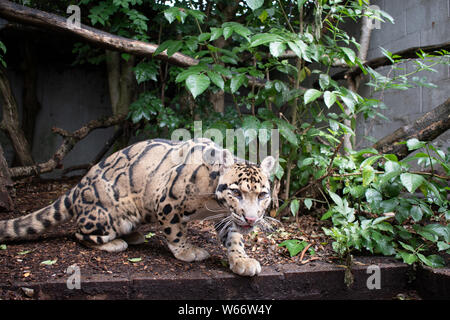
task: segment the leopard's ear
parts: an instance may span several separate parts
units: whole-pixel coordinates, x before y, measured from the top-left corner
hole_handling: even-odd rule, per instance
[[[270,156],[268,156],[261,162],[260,167],[265,174],[269,177],[271,175],[273,168],[274,170],[275,164],[276,162],[274,157]]]

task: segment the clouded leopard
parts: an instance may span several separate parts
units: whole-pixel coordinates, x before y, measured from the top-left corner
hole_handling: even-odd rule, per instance
[[[271,201],[269,175],[276,161],[272,156],[267,157],[258,165],[237,159],[227,150],[220,147],[208,139],[198,139],[179,142],[157,139],[137,143],[115,153],[93,166],[77,185],[50,205],[28,215],[10,220],[0,221],[0,241],[28,238],[64,221],[74,219],[78,228],[75,236],[82,243],[92,248],[113,252],[118,252],[126,249],[130,245],[144,242],[144,236],[137,231],[138,225],[158,221],[167,240],[168,246],[176,258],[187,262],[202,260],[208,257],[207,251],[189,243],[186,235],[187,223],[192,220],[215,216],[221,220],[215,224],[221,243],[227,248],[230,268],[234,272],[240,275],[253,276],[262,271],[259,262],[247,256],[244,250],[243,235],[252,230],[254,226],[264,223],[264,214]]]

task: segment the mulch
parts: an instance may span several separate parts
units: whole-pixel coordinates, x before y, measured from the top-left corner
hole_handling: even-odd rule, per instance
[[[118,253],[110,253],[87,248],[76,241],[73,235],[76,229],[72,220],[52,229],[32,240],[6,243],[6,249],[0,249],[0,285],[7,286],[18,282],[25,283],[43,282],[67,277],[66,271],[68,267],[77,264],[83,276],[103,274],[118,277],[132,273],[147,273],[155,277],[159,276],[182,275],[185,271],[195,270],[207,274],[212,270],[225,273],[231,272],[228,267],[226,251],[217,239],[212,221],[196,221],[189,224],[189,235],[192,243],[205,248],[212,255],[205,261],[189,263],[183,262],[174,258],[167,247],[164,236],[156,224],[144,225],[139,230],[147,236],[147,243],[135,246],[130,246],[126,251]],[[301,264],[310,263],[316,260],[327,260],[334,259],[330,240],[323,234],[322,227],[329,223],[312,216],[299,216],[299,222],[282,222],[273,233],[254,232],[246,236],[246,250],[248,255],[260,261],[261,265]],[[16,209],[12,212],[0,212],[0,220],[9,219],[30,213],[50,204],[79,182],[80,176],[57,180],[27,179],[16,183],[14,199]],[[308,242],[314,250],[313,256],[309,251],[291,258],[285,247],[279,247],[280,243],[288,239],[297,239]],[[17,293],[0,289],[0,299],[20,299],[24,296]]]

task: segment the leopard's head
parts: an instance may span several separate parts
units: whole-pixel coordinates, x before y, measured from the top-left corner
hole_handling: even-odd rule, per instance
[[[225,162],[219,178],[216,194],[218,201],[229,209],[230,214],[226,218],[227,222],[233,223],[242,232],[249,232],[255,226],[264,223],[264,215],[271,201],[270,183],[269,176],[275,164],[275,160],[272,156],[268,156],[262,161],[260,165],[245,163]]]

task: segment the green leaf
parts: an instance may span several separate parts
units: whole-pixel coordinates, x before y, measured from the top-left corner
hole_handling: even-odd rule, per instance
[[[418,258],[417,257],[414,253],[410,253],[403,251],[398,251],[398,252],[402,258],[404,263],[411,264],[412,264],[417,261]]]
[[[398,162],[392,161],[387,161],[384,166],[384,168],[386,173],[395,172],[401,172],[401,166]]]
[[[328,74],[320,74],[319,79],[319,84],[322,90],[326,89],[329,86],[331,78],[330,77]]]
[[[235,76],[231,79],[230,85],[231,93],[234,93],[238,91],[241,86],[245,83],[247,79],[245,75],[244,74],[240,74]]]
[[[249,42],[250,42],[250,39],[248,37],[251,33],[251,32],[247,27],[243,26],[240,24],[235,24],[233,27],[233,31],[243,37]]]
[[[414,252],[416,251],[412,246],[401,241],[399,241],[400,245],[405,249],[409,251]]]
[[[20,255],[25,255],[32,252],[34,250],[24,250],[17,253]]]
[[[422,142],[415,138],[413,138],[408,140],[407,140],[406,144],[408,148],[408,150],[415,150],[423,147],[427,144],[424,142]]]
[[[263,34],[258,34],[252,37],[250,43],[251,41],[250,47],[255,47],[264,44],[274,42],[280,42],[284,40],[279,36],[275,34],[267,33],[261,33]]]
[[[434,224],[429,224],[423,227],[423,230],[427,230],[426,231],[434,234],[442,238],[446,241],[450,243],[450,228],[449,226],[445,226],[438,223],[432,223]]]
[[[211,34],[210,41],[213,41],[217,39],[221,36],[222,36],[223,32],[223,29],[221,28],[217,28],[211,27]]]
[[[245,1],[247,4],[253,11],[259,8],[264,4],[264,0],[245,0]]]
[[[193,96],[195,98],[202,93],[208,88],[210,84],[210,79],[205,75],[201,74],[197,74],[195,75],[190,75],[186,80],[186,86],[189,90]]]
[[[233,33],[233,28],[231,27],[224,27],[222,33],[225,40],[227,40]]]
[[[155,233],[151,232],[150,232],[145,235],[145,239],[149,239],[154,236],[155,236]]]
[[[431,255],[427,257],[426,257],[422,254],[419,253],[417,254],[419,258],[425,265],[435,268],[440,268],[445,266],[445,262],[442,257],[441,257],[437,255]]]
[[[329,218],[333,215],[333,210],[328,210],[321,218],[320,220],[325,220]]]
[[[346,47],[342,47],[341,49],[345,56],[346,57],[351,61],[349,62],[355,63],[356,59],[356,55],[354,51],[351,49]]]
[[[378,155],[375,155],[377,156],[372,156],[366,159],[361,163],[360,168],[361,169],[362,169],[367,166],[370,166],[382,156]]]
[[[172,56],[173,54],[177,52],[182,48],[183,44],[183,42],[181,41],[175,41],[175,40],[171,42],[167,49],[167,53],[168,57]]]
[[[445,262],[443,258],[441,256],[434,254],[430,255],[427,258],[430,263],[430,266],[434,268],[441,268],[445,266]]]
[[[211,35],[210,33],[201,33],[198,37],[198,41],[201,42],[203,42],[209,40]]]
[[[332,199],[336,204],[337,205],[342,208],[343,204],[342,198],[333,192],[332,191],[328,191],[329,194]]]
[[[142,258],[140,257],[136,257],[138,258],[129,258],[128,261],[134,263],[136,263],[142,261]]]
[[[153,54],[153,56],[157,56],[158,55],[164,51],[170,46],[173,41],[174,40],[167,40],[160,44]]]
[[[438,250],[441,251],[445,250],[450,249],[450,244],[443,241],[438,241],[437,244]]]
[[[377,190],[370,188],[366,190],[365,194],[366,198],[369,203],[376,203],[382,201],[382,195]]]
[[[285,247],[287,248],[289,252],[291,257],[295,256],[296,255],[302,251],[308,244],[306,241],[301,241],[297,239],[293,239],[289,240],[285,240],[277,246],[281,247]]]
[[[357,199],[361,198],[364,194],[366,190],[366,188],[360,185],[356,185],[358,186],[353,186],[349,188],[349,191],[352,197],[356,199]]]
[[[221,89],[224,90],[224,81],[221,75],[215,72],[209,71],[208,70],[207,74],[211,81],[217,86]]]
[[[0,244],[0,250],[6,250],[7,249],[7,245],[5,244]]]
[[[322,95],[322,92],[318,90],[314,89],[311,88],[306,91],[304,95],[304,103],[307,104],[314,101]]]
[[[270,52],[274,57],[278,57],[284,53],[286,49],[286,45],[284,43],[280,42],[271,42],[269,46]]]
[[[292,215],[294,216],[298,213],[299,209],[299,200],[297,199],[295,199],[291,201],[290,208]]]
[[[366,187],[374,180],[376,175],[374,170],[373,167],[369,166],[365,166],[362,172],[363,184],[363,186]]]
[[[226,55],[222,55],[220,58],[222,62],[227,63],[234,64],[238,64],[238,61],[234,58]]]
[[[324,94],[324,100],[325,104],[329,109],[336,101],[336,97],[335,93],[329,91],[325,91]]]
[[[295,129],[296,128],[289,123],[281,119],[276,118],[272,120],[278,127],[279,130],[282,136],[290,143],[297,147],[298,147],[298,141],[297,136],[294,131]]]
[[[312,206],[313,202],[312,199],[308,198],[306,198],[305,200],[304,198],[304,203],[308,210],[310,210]]]
[[[147,62],[140,62],[134,69],[135,74],[138,84],[149,80],[156,81],[157,81],[158,71],[155,65],[151,63]]]
[[[53,260],[46,260],[41,262],[40,264],[43,265],[52,265],[56,263],[57,261],[57,259]]]
[[[400,175],[400,179],[403,185],[410,193],[414,193],[417,188],[424,183],[425,180],[421,175],[408,173],[404,173]]]
[[[416,205],[411,208],[411,216],[414,220],[416,222],[420,221],[422,218],[423,214],[422,210],[418,205],[417,207]]]

